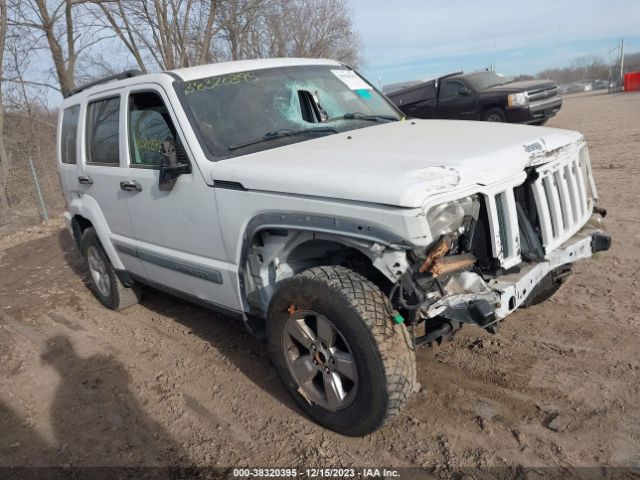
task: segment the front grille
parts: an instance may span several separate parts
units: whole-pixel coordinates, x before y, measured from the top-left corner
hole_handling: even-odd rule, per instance
[[[545,165],[537,169],[539,177],[532,185],[538,213],[543,244],[547,253],[563,243],[576,233],[587,221],[592,214],[594,189],[589,158],[586,149],[582,148],[579,155],[551,165]]]
[[[532,90],[527,92],[529,100],[532,103],[539,101],[548,99],[557,96],[559,91],[557,86],[553,86],[553,87],[541,89]]]
[[[502,268],[509,269],[519,264],[523,260],[537,258],[549,253],[564,243],[584,226],[591,216],[596,195],[588,153],[585,146],[562,159],[542,165],[531,172],[524,184],[508,187],[501,191],[483,196],[486,206],[488,226],[493,254]],[[523,222],[526,216],[528,224]]]

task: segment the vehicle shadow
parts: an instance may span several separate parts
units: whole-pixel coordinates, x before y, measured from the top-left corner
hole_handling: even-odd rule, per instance
[[[52,429],[57,442],[54,463],[78,466],[123,467],[173,466],[186,464],[189,460],[182,449],[162,425],[149,417],[129,388],[131,378],[124,365],[110,355],[96,354],[86,357],[79,356],[69,338],[63,335],[57,335],[47,340],[47,347],[41,356],[42,360],[56,370],[60,377],[60,382],[56,389],[50,409]]]
[[[284,387],[270,361],[266,344],[248,333],[240,320],[233,319],[152,288],[144,286],[141,305],[153,312],[166,316],[188,328],[193,334],[210,344],[232,363],[252,382],[297,414],[303,415]],[[90,289],[90,279],[81,254],[68,230],[62,230],[59,235],[59,243],[65,259],[74,273],[83,280],[88,289]]]

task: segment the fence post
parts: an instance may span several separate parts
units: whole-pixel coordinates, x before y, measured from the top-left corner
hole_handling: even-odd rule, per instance
[[[36,171],[33,163],[31,155],[29,155],[28,158],[30,169],[34,183],[35,188],[38,202],[40,207],[41,216],[43,221],[48,221],[48,214],[44,200]]]

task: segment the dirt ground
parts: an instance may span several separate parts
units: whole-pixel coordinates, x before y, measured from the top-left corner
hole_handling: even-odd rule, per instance
[[[453,342],[439,348],[418,350],[418,377],[421,387],[401,416],[381,430],[363,438],[347,438],[321,428],[303,416],[287,394],[270,364],[265,346],[246,334],[239,323],[152,290],[146,290],[142,303],[118,314],[102,307],[89,291],[81,258],[68,233],[57,225],[11,240],[0,254],[0,466],[49,465],[96,466],[176,465],[314,467],[419,466],[434,474],[451,475],[464,468],[527,467],[627,466],[640,470],[640,193],[640,94],[590,94],[568,97],[560,113],[548,125],[582,131],[588,139],[601,205],[608,209],[607,226],[614,239],[612,249],[578,265],[572,279],[548,302],[513,314],[494,337],[476,328],[465,327]]]

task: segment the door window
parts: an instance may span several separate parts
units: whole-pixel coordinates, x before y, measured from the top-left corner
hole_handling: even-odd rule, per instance
[[[113,97],[92,102],[88,104],[87,119],[87,163],[114,166],[119,166],[119,115],[120,97]]]
[[[161,97],[156,92],[140,92],[131,94],[129,104],[129,130],[130,162],[131,166],[148,167],[158,167],[162,165],[170,165],[187,162],[181,162],[178,157],[182,157],[182,149],[174,126],[167,109]]]
[[[459,91],[466,87],[463,83],[459,81],[447,81],[444,86],[443,94],[442,96],[447,98],[459,96]]]
[[[76,149],[77,133],[80,105],[75,105],[64,110],[63,115],[61,135],[61,161],[66,164],[77,164],[76,153]]]

